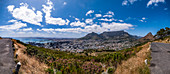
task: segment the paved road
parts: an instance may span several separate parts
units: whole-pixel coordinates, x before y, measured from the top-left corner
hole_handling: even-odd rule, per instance
[[[170,74],[170,44],[161,43],[157,43],[153,42],[151,45],[151,58],[152,56],[150,71],[151,69],[151,74]]]
[[[15,64],[13,54],[12,45],[12,41],[9,39],[1,39],[0,42],[0,74],[12,74],[12,70],[16,68],[14,68],[15,66]]]

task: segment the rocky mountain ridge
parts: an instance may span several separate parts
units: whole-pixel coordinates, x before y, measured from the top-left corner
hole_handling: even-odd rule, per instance
[[[110,31],[108,32],[104,32],[100,34],[98,34],[94,32],[90,33],[83,37],[78,39],[79,40],[111,40],[120,39],[124,39],[135,40],[139,38],[140,37],[131,35],[128,33],[124,31]]]

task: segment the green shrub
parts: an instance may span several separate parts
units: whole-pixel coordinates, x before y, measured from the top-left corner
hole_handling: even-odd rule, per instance
[[[121,64],[122,59],[123,60],[126,60],[132,56],[134,56],[137,52],[141,50],[141,48],[137,49],[128,48],[128,49],[121,50],[110,53],[104,54],[100,54],[97,56],[90,56],[80,55],[76,55],[76,53],[72,53],[60,51],[57,51],[49,49],[38,47],[30,45],[26,45],[27,49],[26,48],[26,53],[31,56],[35,56],[38,60],[47,64],[47,65],[60,71],[63,73],[91,73],[89,72],[98,73],[102,73],[100,72],[104,70],[102,68],[97,70],[93,66],[100,67],[99,64],[97,65],[95,64],[88,67],[84,66],[84,67],[81,66],[86,64],[84,63],[90,62],[97,63],[102,63],[107,65],[105,66],[116,66],[117,64]],[[92,52],[96,52],[97,50],[87,50],[83,53]],[[53,73],[53,70],[50,69],[46,70],[50,73]],[[110,69],[110,72],[114,72],[115,68],[112,69],[114,70]],[[86,69],[87,68],[91,71],[86,71]]]
[[[115,68],[109,68],[108,70],[108,74],[113,74],[115,72]]]
[[[144,67],[140,67],[138,70],[139,74],[150,74],[150,70],[148,66],[144,65]]]
[[[46,70],[45,71],[50,74],[54,74],[54,73],[53,69],[49,68]]]

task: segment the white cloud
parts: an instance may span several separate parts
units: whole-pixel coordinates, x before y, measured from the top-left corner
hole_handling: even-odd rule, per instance
[[[42,9],[45,14],[46,12],[46,16],[44,17],[48,17],[51,16],[51,11],[52,13],[51,9],[53,9],[53,3],[49,0],[48,0],[46,4],[48,5],[42,5],[43,9]]]
[[[34,10],[28,8],[28,4],[25,3],[24,5],[23,3],[19,5],[22,5],[18,8],[14,8],[16,9],[12,8],[15,7],[10,5],[6,8],[8,8],[8,11],[10,11],[13,17],[19,20],[21,20],[25,22],[37,25],[41,26],[40,22],[42,22],[42,12],[40,11],[34,12]]]
[[[21,30],[25,31],[33,31],[33,29],[31,28],[25,28]]]
[[[46,23],[51,24],[58,25],[56,24],[60,25],[64,25],[68,23],[63,19],[61,18],[57,18],[51,17],[51,14],[52,10],[50,9],[54,9],[53,6],[54,6],[52,2],[49,0],[47,0],[47,4],[46,2],[47,5],[42,5],[43,9],[42,9],[44,13],[46,13],[45,17]]]
[[[90,10],[86,13],[86,17],[87,16],[91,14],[94,13],[94,10]]]
[[[63,5],[67,5],[67,2],[64,2]]]
[[[117,20],[120,22],[125,22],[122,20]]]
[[[141,19],[145,20],[147,18],[144,17]]]
[[[11,23],[16,22],[18,21],[16,20],[12,20],[14,19],[7,21],[9,22],[13,22]]]
[[[128,1],[126,0],[124,0],[122,3],[123,7],[125,5],[128,5]]]
[[[143,22],[147,22],[146,19],[148,19],[144,17],[140,20],[139,21]]]
[[[37,31],[41,31],[43,30],[37,29]]]
[[[93,24],[93,19],[87,19],[85,20],[86,24]]]
[[[147,7],[148,7],[153,4],[155,5],[153,6],[157,6],[157,3],[161,2],[162,4],[163,2],[164,4],[165,0],[151,0],[147,3]]]
[[[62,32],[71,32],[75,33],[79,33],[83,30],[80,28],[60,28],[62,29],[59,28],[57,29],[55,29],[55,31]]]
[[[144,22],[144,20],[140,20],[138,21]]]
[[[83,27],[87,25],[83,22],[77,21],[76,23],[76,21],[69,24],[72,26],[80,26]]]
[[[103,17],[109,17],[110,18],[114,16],[112,15],[103,15]]]
[[[77,18],[74,19],[77,21],[79,21],[79,19]]]
[[[103,29],[107,29],[109,31],[117,31],[122,30],[129,29],[134,26],[132,24],[122,23],[117,23],[113,22],[111,23],[101,23]]]
[[[64,28],[50,29],[52,28],[48,29],[42,29],[39,31],[53,32],[57,31],[60,32],[66,32],[81,33],[83,32],[90,33],[92,32],[101,33],[105,31],[117,31],[130,29],[134,26],[132,24],[122,23],[117,23],[113,22],[111,23],[101,23],[101,25],[99,25],[95,24],[86,26],[83,28]]]
[[[107,14],[114,15],[114,12],[110,11],[108,11]]]
[[[103,15],[99,14],[95,14],[96,17],[101,17]]]
[[[82,29],[80,28],[59,28],[55,29],[49,28],[50,29],[46,28],[42,28],[44,29],[39,30],[41,29],[36,29],[39,31],[44,31],[50,33],[52,32],[53,33],[57,31],[58,32],[67,32],[78,33],[82,32]]]
[[[66,24],[67,26],[70,22],[67,18],[66,20]]]
[[[117,31],[122,30],[129,29],[134,26],[132,24],[122,23],[117,23],[113,22],[111,23],[101,23],[101,25],[93,24],[94,25],[85,26],[84,29],[79,29],[79,31],[86,32],[90,33],[93,32],[101,33],[105,31]]]
[[[21,2],[23,3],[20,3],[20,5],[24,5],[26,3]]]
[[[142,20],[138,20],[142,22],[146,22],[148,21]]]
[[[46,18],[46,23],[50,24],[54,24],[57,25],[55,24],[61,25],[65,25],[66,23],[66,21],[61,18],[57,18],[49,17],[51,18]]]
[[[13,11],[15,6],[14,5],[10,5],[7,7],[8,11],[12,12]]]
[[[84,20],[84,18],[81,19]]]
[[[109,17],[109,18],[113,17],[114,13],[115,12],[109,11],[105,14],[107,15],[103,15],[103,17]]]
[[[110,22],[114,20],[113,18],[111,19],[103,18],[105,19],[102,18],[97,20],[106,21],[110,21]]]
[[[83,29],[81,30],[84,32],[90,33],[93,32],[101,33],[105,31],[107,31],[107,30],[103,28],[99,25],[95,24],[89,26],[87,26]]]
[[[32,10],[34,11],[37,10],[33,7],[32,6]]]
[[[0,30],[1,29],[14,30],[21,29],[19,28],[25,27],[28,25],[25,23],[19,22],[21,21],[17,22],[18,21],[14,22],[14,24],[10,25],[8,25],[0,26]]]
[[[25,32],[17,32],[17,34],[25,34]]]
[[[132,4],[138,0],[124,0],[122,3],[123,6],[127,5]]]
[[[44,28],[40,30],[43,31],[50,32],[55,30],[51,28],[48,29]]]
[[[151,0],[147,3],[147,7],[149,7],[149,6],[154,4],[154,6],[158,6],[158,3],[161,3],[159,2],[164,3],[166,1],[164,0]],[[134,4],[134,2],[139,1],[141,0],[124,0],[122,3],[123,6],[130,5]]]

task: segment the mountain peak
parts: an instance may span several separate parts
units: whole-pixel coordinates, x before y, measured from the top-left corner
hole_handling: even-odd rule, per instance
[[[145,37],[145,39],[153,39],[154,36],[153,35],[150,31]]]
[[[93,32],[91,33],[90,33],[85,36],[79,39],[82,40],[91,40],[89,39],[97,40],[101,39],[100,35],[96,34],[98,33]]]
[[[154,40],[154,37],[152,33],[150,31],[147,35],[139,39],[140,42],[143,42],[150,41]]]

